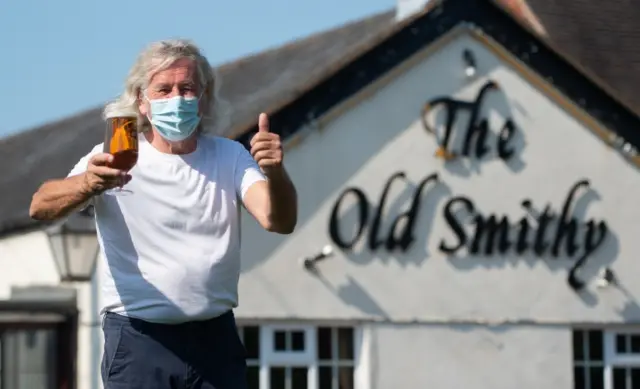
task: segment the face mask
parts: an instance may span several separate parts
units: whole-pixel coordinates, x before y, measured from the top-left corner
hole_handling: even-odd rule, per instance
[[[150,105],[151,114],[149,119],[151,123],[162,137],[169,141],[181,141],[187,139],[196,129],[201,119],[198,113],[199,98],[195,97],[187,98],[180,96],[176,96],[171,98],[150,100],[145,96]]]

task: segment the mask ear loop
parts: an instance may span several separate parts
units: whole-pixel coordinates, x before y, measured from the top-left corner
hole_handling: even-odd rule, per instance
[[[200,123],[197,125],[201,125],[201,122],[204,115],[199,113],[200,109],[200,104],[202,100],[202,96],[205,94],[206,90],[206,87],[205,89],[198,97],[198,110],[199,114],[198,116]]]

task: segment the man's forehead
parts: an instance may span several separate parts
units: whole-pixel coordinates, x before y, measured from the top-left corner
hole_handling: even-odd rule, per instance
[[[155,73],[151,78],[151,83],[167,82],[172,81],[194,81],[196,74],[196,67],[194,61],[187,59],[183,59],[175,62],[168,67]]]

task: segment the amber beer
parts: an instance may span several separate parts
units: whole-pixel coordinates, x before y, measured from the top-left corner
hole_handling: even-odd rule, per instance
[[[107,118],[104,147],[104,152],[112,154],[114,158],[109,166],[124,171],[128,171],[134,167],[137,162],[138,154],[137,119],[133,116],[115,115]]]
[[[103,150],[113,156],[113,160],[108,166],[127,172],[133,168],[137,162],[138,156],[138,148],[137,117],[133,114],[112,113],[106,117],[106,123],[105,138]],[[104,194],[118,196],[130,194],[134,192],[118,187],[104,192]]]

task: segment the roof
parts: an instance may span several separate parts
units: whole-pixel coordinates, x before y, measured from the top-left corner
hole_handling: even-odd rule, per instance
[[[527,0],[528,7],[540,23],[548,40],[566,56],[573,59],[608,87],[618,97],[633,109],[636,113],[640,113],[640,96],[637,91],[640,87],[640,8],[635,1],[621,1],[603,2],[599,0]],[[521,0],[501,0],[510,3],[525,3]]]
[[[640,148],[640,132],[632,133],[640,124],[636,111],[628,107],[640,107],[640,98],[633,93],[640,85],[640,72],[631,71],[640,65],[640,23],[640,12],[629,2],[607,3],[606,7],[593,0],[431,0],[426,11],[401,23],[393,23],[394,11],[385,12],[251,56],[221,66],[222,94],[232,108],[230,112],[231,125],[225,135],[245,142],[255,128],[258,112],[270,112],[274,130],[287,137],[312,117],[318,117],[463,21],[476,25],[546,79],[552,79],[557,89],[581,106],[595,118]],[[99,109],[95,109],[0,141],[0,154],[4,156],[0,181],[2,196],[0,203],[0,235],[38,225],[27,216],[31,195],[44,180],[65,175],[77,160],[101,140],[103,127]],[[534,54],[527,49],[532,43],[541,49]]]
[[[233,105],[231,116],[231,126],[227,134],[231,136],[242,131],[255,123],[260,112],[272,112],[282,105],[297,98],[305,91],[332,72],[354,53],[358,53],[393,25],[395,11],[386,11],[334,29],[264,52],[223,65],[218,69],[222,80],[221,95]]]

